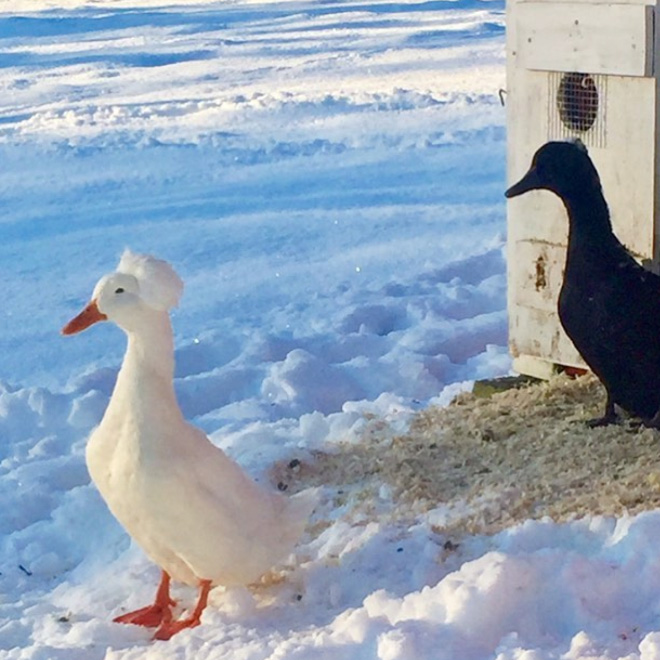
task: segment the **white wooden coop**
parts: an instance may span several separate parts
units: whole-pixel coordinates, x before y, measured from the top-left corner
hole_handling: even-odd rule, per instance
[[[658,48],[660,27],[659,5],[632,0],[615,3],[598,1],[580,2],[507,0],[507,79],[508,185],[520,179],[529,167],[534,152],[546,141],[579,137],[587,147],[601,177],[604,193],[610,208],[614,229],[620,240],[646,265],[656,271],[660,258],[659,207],[660,203],[659,158],[660,112]],[[557,197],[546,191],[527,194],[508,201],[508,294],[510,346],[517,372],[547,378],[557,366],[584,367],[583,362],[560,326],[556,305],[563,276],[568,227],[565,209]]]

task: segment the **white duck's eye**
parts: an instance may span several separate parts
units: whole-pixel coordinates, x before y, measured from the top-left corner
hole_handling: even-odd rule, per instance
[[[116,294],[119,294],[124,293],[125,289],[122,287],[118,287],[115,291]]]

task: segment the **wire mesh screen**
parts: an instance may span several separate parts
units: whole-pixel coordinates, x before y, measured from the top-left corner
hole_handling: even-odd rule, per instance
[[[606,147],[606,139],[607,75],[593,75],[577,72],[564,73],[560,72],[551,72],[548,76],[548,116],[549,140],[560,140],[579,138],[587,146]]]

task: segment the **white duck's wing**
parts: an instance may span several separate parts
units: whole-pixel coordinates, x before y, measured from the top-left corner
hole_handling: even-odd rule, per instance
[[[201,431],[186,423],[185,438],[167,445],[177,447],[159,471],[160,475],[152,487],[162,506],[158,516],[158,537],[184,562],[199,579],[210,579],[219,584],[244,584],[252,582],[289,553],[302,532],[307,519],[316,502],[316,494],[310,491],[290,498],[266,490],[254,482],[241,467],[211,443]]]

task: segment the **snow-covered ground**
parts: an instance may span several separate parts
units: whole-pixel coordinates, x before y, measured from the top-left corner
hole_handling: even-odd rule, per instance
[[[102,324],[74,337],[60,337],[59,328],[85,304],[97,279],[114,268],[124,246],[168,259],[185,279],[186,293],[175,317],[177,389],[184,413],[262,482],[271,464],[365,437],[374,419],[386,419],[391,433],[403,428],[414,409],[447,400],[468,381],[507,372],[504,241],[505,127],[497,90],[504,87],[504,6],[501,0],[231,2],[124,0],[2,0],[0,11],[0,273],[5,291],[0,327],[0,660],[194,659],[519,660],[609,658],[660,659],[660,512],[617,520],[600,518],[565,524],[532,521],[491,538],[468,537],[456,548],[443,533],[443,502],[430,512],[400,511],[384,491],[369,517],[329,487],[283,583],[251,589],[215,590],[201,626],[158,643],[143,629],[110,623],[119,611],[151,601],[159,574],[115,523],[88,478],[84,462],[85,439],[104,411],[125,344],[117,328]]]

